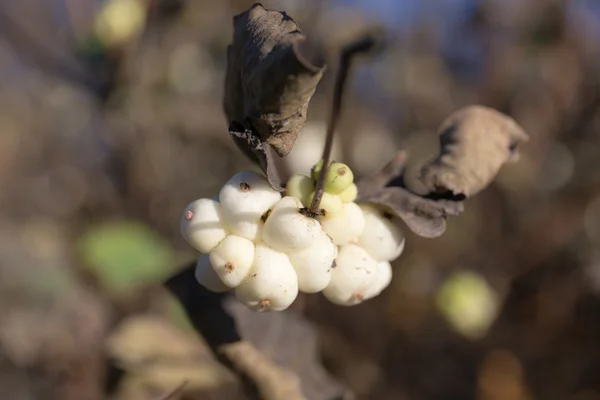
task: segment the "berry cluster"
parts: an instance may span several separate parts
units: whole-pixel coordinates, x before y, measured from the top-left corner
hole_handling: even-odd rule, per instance
[[[217,199],[199,199],[188,205],[181,220],[181,233],[189,244],[201,253],[196,266],[196,275],[198,282],[211,291],[220,292],[233,289],[238,300],[256,311],[280,311],[290,307],[299,292],[310,293],[322,292],[329,301],[339,305],[354,305],[376,296],[390,283],[392,274],[390,262],[400,256],[404,247],[404,237],[397,224],[372,205],[355,203],[357,190],[350,167],[341,163],[331,163],[326,173],[325,188],[317,217],[307,211],[315,194],[315,183],[322,167],[321,163],[313,167],[312,176],[294,175],[287,183],[285,196],[272,189],[264,177],[253,172],[241,172],[232,177],[221,190]]]

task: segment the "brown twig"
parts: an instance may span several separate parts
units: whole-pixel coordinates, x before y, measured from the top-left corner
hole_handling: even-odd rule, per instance
[[[188,381],[183,381],[183,382],[171,390],[157,398],[157,400],[173,400],[177,399],[179,395],[181,395],[182,392],[185,387],[188,383]]]
[[[270,400],[285,399],[296,400],[305,399],[300,386],[300,380],[294,372],[281,368],[258,350],[252,343],[242,340],[236,326],[234,319],[223,306],[224,294],[211,292],[198,285],[194,276],[195,262],[181,272],[167,281],[166,286],[181,302],[192,324],[197,332],[202,335],[213,352],[224,365],[238,373],[248,398]]]
[[[325,179],[330,162],[334,136],[341,112],[344,89],[353,60],[356,55],[373,51],[373,49],[381,46],[382,40],[379,32],[374,32],[366,35],[348,45],[342,50],[334,89],[332,107],[331,113],[328,122],[326,140],[322,158],[323,166],[319,174],[315,188],[315,194],[312,202],[310,206],[310,213],[313,215],[318,215],[320,203],[323,196],[324,190]]]
[[[239,373],[249,378],[256,386],[259,392],[264,400],[276,400],[280,399],[299,400],[305,400],[306,398],[302,392],[299,378],[295,373],[281,367],[273,362],[263,354],[252,344],[246,341],[241,341],[225,345],[219,348],[218,352],[228,360],[234,370]]]

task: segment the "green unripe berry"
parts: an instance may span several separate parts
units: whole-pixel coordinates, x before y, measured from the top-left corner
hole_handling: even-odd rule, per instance
[[[324,217],[326,218],[334,216],[342,210],[343,204],[339,196],[330,193],[324,192],[320,202],[319,209],[325,211]],[[315,193],[316,192],[312,192],[309,196],[307,200],[307,207],[311,206]]]
[[[352,185],[354,177],[352,172],[350,168],[345,164],[336,162],[331,164],[327,171],[325,182],[325,191],[334,194],[338,194],[342,192]]]
[[[297,197],[303,204],[303,205],[307,207],[310,205],[307,201],[308,197],[314,190],[314,184],[313,180],[309,177],[305,175],[299,174],[294,174],[288,181],[286,185],[286,190],[287,196]]]
[[[357,197],[358,194],[358,190],[356,184],[352,183],[349,187],[337,195],[339,196],[343,203],[350,203],[355,201]]]
[[[316,182],[321,171],[323,166],[323,160],[321,159],[320,161],[311,168],[311,178]]]

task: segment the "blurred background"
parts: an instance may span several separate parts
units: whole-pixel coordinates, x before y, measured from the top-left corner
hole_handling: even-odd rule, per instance
[[[407,232],[407,249],[395,263],[393,283],[379,297],[353,308],[334,307],[319,295],[300,296],[294,309],[315,326],[324,367],[361,399],[600,400],[600,4],[598,0],[264,0],[265,7],[288,12],[307,34],[334,49],[364,27],[379,23],[390,33],[389,48],[375,59],[357,64],[348,90],[334,157],[348,163],[359,176],[370,175],[417,136],[433,133],[445,117],[466,104],[479,103],[512,115],[530,135],[519,163],[505,166],[492,186],[466,203],[465,214],[449,219],[447,232],[438,239],[424,239]],[[180,399],[235,399],[226,390],[236,382],[191,328],[180,306],[160,285],[197,256],[178,234],[181,211],[193,199],[213,196],[233,173],[251,166],[229,139],[222,105],[227,46],[232,38],[232,17],[253,4],[244,0],[24,0],[0,2],[0,399],[78,399],[151,400],[187,381]],[[331,66],[311,102],[308,123],[287,162],[292,171],[305,172],[320,156],[335,72]]]

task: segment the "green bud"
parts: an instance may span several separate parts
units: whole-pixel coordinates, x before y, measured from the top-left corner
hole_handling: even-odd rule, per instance
[[[302,202],[305,207],[309,207],[311,205],[307,201],[308,197],[314,190],[314,184],[313,180],[309,177],[305,175],[299,174],[294,174],[288,181],[286,185],[286,192],[288,196],[292,196],[298,198]]]

